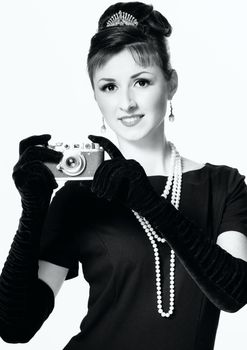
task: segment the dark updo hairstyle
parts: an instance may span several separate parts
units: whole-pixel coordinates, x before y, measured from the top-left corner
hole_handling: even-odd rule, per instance
[[[101,67],[114,55],[126,48],[129,49],[136,63],[144,67],[156,63],[162,70],[166,79],[169,80],[171,76],[172,70],[170,63],[170,58],[167,40],[172,31],[172,27],[167,20],[159,11],[153,10],[153,6],[145,4],[141,2],[119,2],[107,8],[100,18],[98,24],[98,32],[92,38],[87,60],[87,67],[90,80],[93,88],[93,76],[97,68]],[[114,26],[105,27],[107,22],[111,16],[119,12],[120,10],[134,16],[138,22],[137,26],[132,25]]]

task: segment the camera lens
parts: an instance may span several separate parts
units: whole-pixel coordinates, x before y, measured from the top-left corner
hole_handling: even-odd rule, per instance
[[[75,158],[74,157],[70,157],[66,159],[66,163],[67,167],[72,168],[74,168],[76,166],[77,162]]]
[[[81,174],[84,170],[86,165],[86,160],[82,153],[76,152],[70,152],[68,151],[64,153],[64,156],[61,163],[61,168],[63,172],[69,176],[77,176]]]

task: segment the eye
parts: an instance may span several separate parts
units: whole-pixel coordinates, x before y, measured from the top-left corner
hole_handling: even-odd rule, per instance
[[[137,85],[138,83],[140,87],[144,87],[149,86],[151,82],[147,79],[140,79],[137,81]]]
[[[105,92],[108,92],[115,91],[113,90],[117,87],[112,83],[108,83],[110,84],[106,84],[104,85],[99,89]]]

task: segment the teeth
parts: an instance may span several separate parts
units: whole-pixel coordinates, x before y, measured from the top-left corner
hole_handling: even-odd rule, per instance
[[[138,116],[128,117],[124,117],[120,119],[123,125],[128,126],[133,126],[139,123],[141,119],[144,116],[142,115]]]
[[[142,117],[143,116],[135,116],[131,117],[126,117],[122,118],[122,120],[133,121],[138,119]]]
[[[129,117],[127,118],[123,118],[123,120],[132,121],[134,121],[140,118],[141,117]]]

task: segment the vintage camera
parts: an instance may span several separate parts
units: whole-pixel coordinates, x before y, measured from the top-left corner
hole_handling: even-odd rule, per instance
[[[84,180],[93,179],[94,174],[99,165],[104,161],[104,150],[99,144],[90,142],[79,144],[65,144],[62,142],[58,142],[54,145],[49,145],[48,147],[55,150],[63,153],[63,156],[59,164],[51,163],[45,163],[47,167],[51,170],[57,180]]]

